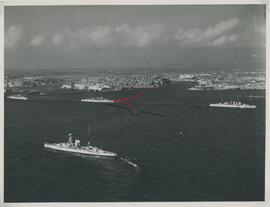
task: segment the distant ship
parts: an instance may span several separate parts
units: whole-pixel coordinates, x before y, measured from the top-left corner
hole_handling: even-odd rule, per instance
[[[203,91],[203,88],[198,87],[194,86],[196,87],[189,88],[188,90],[197,91]]]
[[[68,136],[68,142],[60,143],[44,143],[44,148],[60,151],[65,152],[73,153],[78,154],[95,156],[110,157],[116,157],[117,155],[116,153],[112,152],[106,151],[97,147],[90,145],[90,142],[87,143],[87,146],[81,146],[80,144],[80,140],[76,139],[73,142],[73,138],[71,132]]]
[[[114,101],[109,99],[105,99],[102,97],[95,97],[93,98],[89,98],[81,99],[81,102],[88,102],[103,103],[113,103]]]
[[[19,94],[15,95],[7,96],[8,99],[21,100],[28,100],[28,98]]]
[[[232,101],[230,102],[219,103],[209,104],[210,107],[220,107],[233,108],[237,108],[246,109],[244,108],[253,109],[257,107],[254,105],[250,105],[241,103],[241,102]]]

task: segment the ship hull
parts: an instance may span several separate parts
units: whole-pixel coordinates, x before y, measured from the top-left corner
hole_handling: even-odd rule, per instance
[[[20,98],[14,97],[8,96],[10,97],[6,97],[9,99],[16,100],[21,100],[26,101],[28,99],[26,98]]]
[[[96,100],[82,99],[81,102],[86,102],[99,103],[112,103],[115,101],[111,100]]]
[[[103,151],[97,150],[98,151],[92,150],[82,149],[66,147],[64,146],[65,147],[58,145],[45,143],[44,146],[44,148],[51,149],[53,150],[66,152],[71,153],[86,155],[94,156],[111,157],[116,157],[117,155],[116,153],[105,151],[101,150]]]
[[[208,106],[213,107],[228,108],[233,108],[248,109],[254,109],[257,107],[253,105],[232,105],[218,104],[211,104]]]

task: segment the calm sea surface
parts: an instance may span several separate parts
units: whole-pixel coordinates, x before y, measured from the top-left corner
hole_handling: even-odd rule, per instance
[[[264,200],[264,158],[265,136],[265,99],[257,97],[250,100],[249,95],[264,96],[265,92],[256,90],[246,91],[186,91],[186,84],[179,84],[166,88],[144,90],[145,94],[138,102],[141,108],[147,111],[159,113],[167,116],[161,117],[147,114],[131,115],[128,110],[101,104],[79,103],[81,97],[97,96],[100,94],[86,93],[62,95],[53,95],[41,97],[31,96],[29,101],[19,101],[5,100],[5,196],[5,202],[84,202],[107,201],[247,201]],[[120,155],[131,160],[140,166],[141,170],[137,171],[131,166],[119,159],[83,157],[47,151],[43,147],[44,142],[64,142],[69,132],[80,138],[82,143],[87,143],[87,126],[89,122],[93,144],[109,151],[116,152]],[[209,103],[215,103],[221,101],[237,100],[258,105],[255,110],[249,110],[218,108],[211,108],[207,107]],[[112,98],[119,98],[134,95],[138,91],[104,92],[103,97]]]

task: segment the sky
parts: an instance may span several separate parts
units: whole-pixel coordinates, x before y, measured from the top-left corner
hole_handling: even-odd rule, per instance
[[[143,67],[156,68],[170,67],[181,68],[197,66],[201,65],[205,68],[215,66],[239,65],[256,67],[265,63],[265,7],[261,5],[225,5],[215,6],[207,5],[201,6],[197,5],[189,6],[180,5],[146,6],[124,6],[108,5],[106,6],[35,6],[5,7],[5,47],[5,68],[29,69],[58,68],[87,68],[91,69],[104,68],[139,68]]]

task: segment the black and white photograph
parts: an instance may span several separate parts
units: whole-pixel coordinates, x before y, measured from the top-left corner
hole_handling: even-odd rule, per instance
[[[29,203],[79,203],[142,202],[146,203],[161,202],[254,202],[264,202],[266,198],[266,68],[266,4],[260,4],[148,5],[4,5],[4,25],[3,120],[4,204]]]

